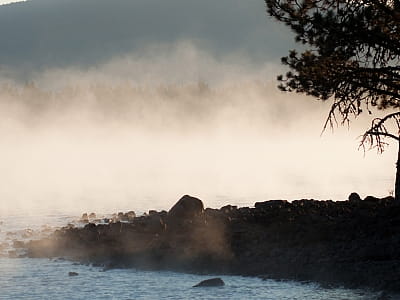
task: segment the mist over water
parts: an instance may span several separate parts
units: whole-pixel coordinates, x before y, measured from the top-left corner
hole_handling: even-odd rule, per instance
[[[50,69],[36,74],[30,82],[22,82],[16,78],[3,76],[0,92],[0,168],[0,212],[30,211],[37,209],[50,209],[73,211],[115,211],[119,209],[168,209],[182,194],[189,194],[202,198],[207,206],[216,207],[228,204],[251,205],[256,201],[271,199],[293,199],[309,198],[345,200],[350,192],[357,191],[363,196],[370,194],[385,196],[392,190],[395,167],[395,148],[390,146],[383,155],[358,150],[358,136],[368,127],[368,120],[358,119],[348,127],[338,127],[333,134],[328,130],[320,136],[330,105],[303,96],[278,92],[274,78],[283,70],[275,64],[254,65],[239,54],[230,54],[221,60],[187,42],[172,46],[156,45],[91,68]]]

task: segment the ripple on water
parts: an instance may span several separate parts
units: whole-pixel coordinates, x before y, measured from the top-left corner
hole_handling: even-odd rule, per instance
[[[70,262],[44,259],[16,259],[0,258],[0,299],[68,299],[85,299],[89,297],[95,299],[272,299],[331,299],[376,299],[378,294],[366,291],[336,288],[330,289],[323,288],[316,284],[309,283],[305,284],[288,281],[263,280],[256,278],[236,276],[222,276],[226,285],[222,287],[210,288],[191,288],[197,283],[209,277],[198,275],[167,272],[140,271],[131,269],[119,270],[111,270],[103,273],[99,268],[81,265],[75,265]],[[67,275],[72,271],[80,274],[73,277]]]

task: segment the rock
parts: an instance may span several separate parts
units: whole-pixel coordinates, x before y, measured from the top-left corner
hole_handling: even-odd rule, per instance
[[[185,195],[169,210],[168,214],[168,218],[171,219],[189,219],[194,218],[200,216],[204,214],[204,207],[203,203],[200,199],[186,195]]]
[[[84,213],[81,218],[80,221],[80,222],[87,223],[89,222],[88,214],[86,213]]]
[[[96,229],[96,224],[92,223],[88,223],[88,224],[84,226],[84,229],[91,230]]]
[[[378,198],[373,196],[368,196],[363,200],[366,202],[376,203],[377,202],[381,199]]]
[[[255,204],[255,208],[260,209],[269,209],[280,208],[285,207],[289,205],[289,202],[286,200],[271,200],[267,201],[261,202],[256,202]]]
[[[146,217],[144,224],[144,230],[145,232],[158,233],[166,230],[166,226],[161,218],[157,215],[151,215],[153,216]]]
[[[122,212],[119,212],[118,215],[118,217],[117,217],[119,221],[121,221],[125,222],[129,221],[129,219],[127,215]]]
[[[354,192],[350,194],[348,198],[348,201],[351,202],[358,202],[362,201],[361,198],[358,193]]]
[[[166,228],[168,232],[179,232],[184,233],[193,232],[199,228],[203,224],[204,226],[205,218],[204,207],[201,200],[187,195],[184,195],[169,211],[165,219]]]
[[[227,205],[222,207],[221,206],[220,211],[226,214],[228,214],[232,212],[237,210],[237,206]]]
[[[73,276],[78,276],[79,274],[75,272],[70,272],[69,271],[68,276],[72,277]]]
[[[128,219],[130,222],[133,221],[134,218],[136,218],[136,213],[134,211],[130,211],[126,213],[126,215],[128,218]]]
[[[193,286],[194,287],[214,287],[223,286],[225,285],[224,281],[220,278],[211,278],[213,279],[209,279],[202,281],[199,283]]]

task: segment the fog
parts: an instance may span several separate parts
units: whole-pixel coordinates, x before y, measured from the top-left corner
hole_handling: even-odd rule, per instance
[[[5,212],[41,209],[81,212],[85,211],[110,212],[127,209],[142,211],[150,209],[167,209],[184,194],[190,194],[204,200],[206,206],[216,207],[228,204],[251,205],[256,201],[271,199],[293,199],[309,198],[345,200],[350,192],[357,191],[363,196],[370,195],[387,196],[392,188],[395,169],[395,147],[389,147],[383,155],[377,155],[375,151],[359,152],[357,137],[367,128],[369,120],[360,118],[349,127],[343,126],[321,133],[330,105],[301,95],[283,93],[277,90],[274,77],[283,71],[280,66],[268,63],[255,66],[239,54],[233,53],[223,59],[217,59],[205,50],[186,41],[173,46],[155,45],[142,51],[121,56],[89,68],[77,68],[49,69],[36,73],[31,82],[23,84],[3,74],[0,92],[0,161],[1,169],[0,210]]]

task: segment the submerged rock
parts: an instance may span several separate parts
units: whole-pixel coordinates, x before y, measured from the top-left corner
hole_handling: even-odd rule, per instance
[[[220,278],[211,278],[213,279],[209,279],[202,281],[199,283],[193,286],[194,287],[216,287],[223,286],[225,285],[224,281]]]
[[[76,272],[70,272],[69,271],[68,276],[73,277],[73,276],[77,276],[80,275]]]

